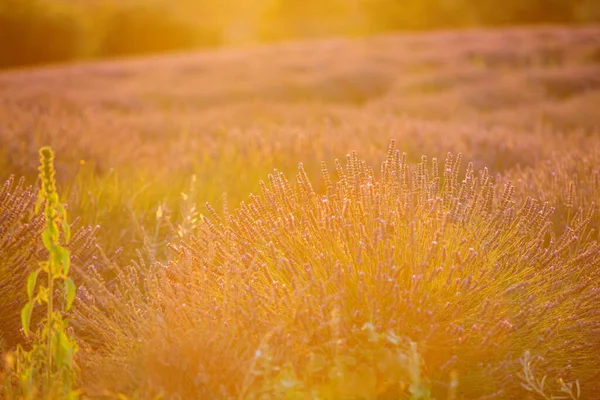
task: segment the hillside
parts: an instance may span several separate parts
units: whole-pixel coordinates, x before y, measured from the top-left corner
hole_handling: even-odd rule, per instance
[[[243,141],[260,141],[265,131],[252,140],[254,126],[265,124],[281,145],[297,135],[275,133],[288,128],[335,125],[352,126],[355,131],[369,131],[370,140],[383,146],[394,124],[408,124],[400,115],[428,120],[533,131],[542,126],[560,130],[596,130],[600,123],[600,115],[594,105],[600,102],[600,27],[573,29],[549,28],[517,29],[380,36],[364,39],[336,39],[145,58],[18,71],[0,74],[0,140],[9,172],[22,172],[40,144],[50,142],[65,158],[93,160],[100,169],[130,163],[144,167],[152,160],[169,160],[170,169],[182,167],[200,153],[217,157],[223,150],[214,147],[215,136],[235,134],[228,128],[240,128]],[[362,139],[360,135],[346,134],[347,148],[338,149],[342,154]],[[454,140],[440,147],[453,150],[465,146]]]

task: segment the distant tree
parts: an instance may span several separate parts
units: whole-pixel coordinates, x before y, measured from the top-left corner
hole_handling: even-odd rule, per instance
[[[503,0],[500,7],[497,0],[479,0],[475,7],[478,15],[480,24],[505,25],[511,24],[550,23],[566,23],[573,22],[575,18],[575,7],[579,1],[575,0]]]
[[[267,40],[295,37],[313,37],[329,35],[337,35],[362,31],[360,11],[360,0],[275,0],[263,15],[260,37]]]
[[[575,2],[574,9],[574,17],[576,22],[581,22],[588,23],[593,22],[597,23],[600,22],[600,1],[596,0],[579,0]]]
[[[84,44],[85,29],[78,16],[67,8],[62,8],[55,4],[40,0],[0,0],[0,67],[11,67],[40,64],[72,60],[80,57]]]
[[[144,54],[193,48],[203,46],[214,46],[220,43],[219,33],[214,30],[204,29],[200,26],[192,26],[183,22],[175,17],[174,13],[162,6],[139,3],[133,5],[117,6],[106,22],[98,50],[99,56],[119,56],[133,54]]]
[[[424,29],[478,25],[482,26],[491,25],[525,24],[546,22],[553,23],[567,23],[574,22],[576,18],[575,11],[581,0],[504,0],[500,3],[496,0],[481,0],[475,1],[457,0],[362,0],[362,6],[370,22],[371,31],[383,30]]]

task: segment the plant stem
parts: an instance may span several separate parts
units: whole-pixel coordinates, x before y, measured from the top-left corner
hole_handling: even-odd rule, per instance
[[[46,370],[46,381],[45,385],[48,391],[50,387],[51,381],[51,372],[53,360],[52,340],[54,327],[53,308],[53,291],[54,293],[53,284],[53,264],[51,259],[49,263],[48,274],[48,288],[49,292],[48,305],[48,333],[47,356],[47,362],[48,364]]]

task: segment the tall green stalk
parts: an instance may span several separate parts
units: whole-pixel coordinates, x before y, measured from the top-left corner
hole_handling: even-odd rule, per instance
[[[17,352],[17,364],[15,370],[15,379],[18,383],[16,390],[19,398],[72,399],[78,398],[78,393],[73,389],[76,378],[76,367],[73,357],[77,349],[75,341],[67,332],[68,323],[63,317],[71,309],[75,296],[75,284],[68,276],[70,265],[70,253],[63,245],[70,241],[70,232],[66,211],[59,201],[55,179],[54,154],[50,147],[45,147],[40,150],[40,161],[39,174],[41,186],[36,213],[44,203],[45,229],[42,235],[43,243],[49,254],[47,261],[41,262],[39,267],[28,276],[27,283],[28,302],[21,311],[21,319],[24,332],[28,338],[32,337],[30,350],[26,351],[20,346]],[[30,328],[34,306],[46,304],[46,315],[42,317],[38,329],[33,336]],[[40,274],[46,274],[46,286],[37,280]]]

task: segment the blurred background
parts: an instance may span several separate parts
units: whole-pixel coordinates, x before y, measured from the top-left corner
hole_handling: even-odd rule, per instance
[[[331,36],[360,36],[392,31],[414,31],[494,26],[544,24],[586,24],[600,21],[600,0],[459,0],[126,0],[0,0],[0,69],[69,61],[108,58],[225,46],[235,46],[284,40]]]

